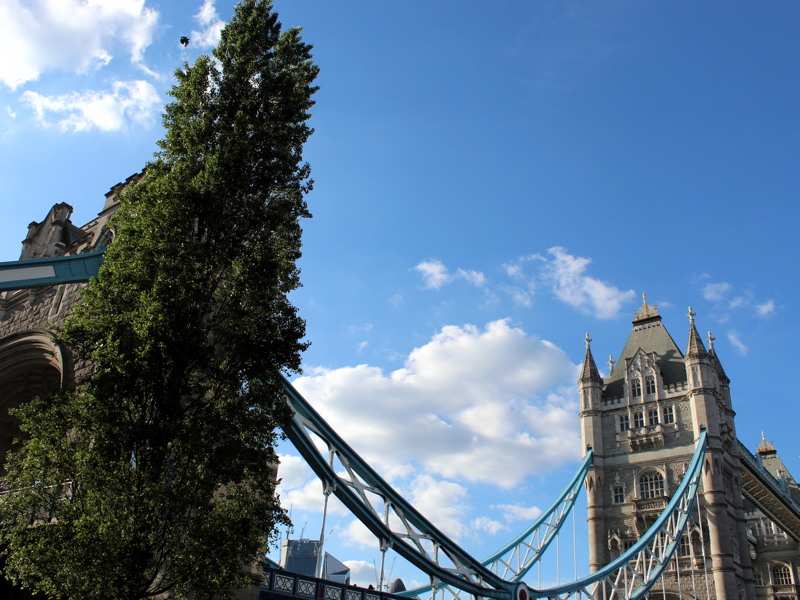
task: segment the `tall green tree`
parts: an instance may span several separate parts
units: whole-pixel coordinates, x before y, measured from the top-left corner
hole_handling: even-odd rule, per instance
[[[313,185],[300,153],[312,130],[307,125],[317,69],[298,29],[282,30],[269,0],[243,0],[224,31],[217,50],[178,70],[164,118],[167,133],[138,183],[124,191],[115,224],[116,234],[98,278],[86,288],[83,301],[59,333],[61,341],[93,366],[75,389],[33,401],[18,412],[26,438],[9,458],[2,488],[15,491],[0,498],[0,535],[6,547],[7,574],[17,582],[55,598],[140,600],[166,592],[181,598],[207,598],[247,583],[243,568],[257,557],[279,524],[288,522],[276,498],[273,477],[275,430],[289,415],[282,396],[280,371],[297,372],[304,347],[304,323],[286,296],[299,286],[297,262],[301,251],[301,218],[310,217],[304,198]]]

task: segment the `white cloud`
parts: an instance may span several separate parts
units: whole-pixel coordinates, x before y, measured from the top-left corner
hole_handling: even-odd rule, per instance
[[[483,287],[486,283],[485,275],[481,272],[472,270],[467,270],[459,268],[455,273],[450,273],[445,265],[440,261],[436,259],[419,262],[414,268],[422,276],[425,288],[430,289],[438,289],[447,284],[457,279],[462,279],[477,287]]]
[[[504,505],[495,506],[503,512],[504,519],[509,522],[521,520],[531,522],[538,518],[543,512],[539,507],[534,506],[526,507],[515,505],[504,504]]]
[[[770,299],[770,300],[756,306],[756,312],[759,317],[765,317],[773,313],[776,308],[776,304],[774,300]]]
[[[133,63],[141,62],[145,50],[150,45],[159,14],[155,9],[145,7],[145,0],[5,0],[0,7],[0,81],[13,90],[24,83],[35,80],[44,72],[55,70],[83,73],[105,66],[113,59],[115,51],[126,52]]]
[[[547,252],[553,258],[539,257],[544,263],[542,270],[542,279],[552,286],[552,290],[559,299],[576,308],[593,313],[599,319],[612,318],[618,314],[623,304],[635,296],[633,290],[624,291],[614,286],[585,274],[591,259],[569,255],[563,247],[552,247]]]
[[[282,507],[288,511],[297,510],[322,513],[324,508],[324,495],[321,481],[315,475],[302,485],[289,490],[289,482],[284,480],[280,484],[278,488]],[[327,512],[331,515],[345,516],[350,514],[343,504],[332,493],[329,497]],[[283,479],[282,473],[279,468],[279,477]]]
[[[559,348],[511,326],[506,319],[489,323],[482,331],[472,325],[444,327],[429,343],[410,352],[403,368],[388,373],[368,365],[330,369],[305,367],[308,375],[298,378],[294,384],[340,435],[379,471],[421,464],[429,473],[453,479],[487,482],[509,487],[518,484],[524,477],[578,459],[579,435],[577,418],[577,395],[574,389],[575,366]]]
[[[282,453],[279,457],[278,476],[281,481],[281,489],[295,489],[301,487],[310,479],[315,476],[313,471],[301,457]]]
[[[366,587],[369,585],[377,585],[376,569],[374,565],[365,561],[357,560],[349,560],[343,562],[350,570],[351,584]]]
[[[731,284],[724,282],[718,283],[711,283],[704,286],[702,292],[704,299],[711,301],[721,301],[731,290]]]
[[[451,280],[451,276],[442,262],[434,259],[435,260],[422,261],[413,268],[421,274],[425,287],[429,289],[438,289]]]
[[[161,106],[161,101],[154,87],[148,82],[140,80],[129,82],[114,82],[112,92],[101,92],[93,91],[52,96],[47,96],[30,91],[24,93],[20,99],[33,110],[38,121],[45,126],[57,126],[60,130],[77,132],[98,129],[102,131],[117,131],[125,129],[129,123],[143,125],[151,123]],[[49,120],[49,115],[56,115],[54,121]]]
[[[486,284],[486,280],[485,275],[481,272],[476,271],[472,270],[465,270],[459,268],[456,273],[456,277],[464,279],[476,287],[480,287]]]
[[[194,18],[202,30],[191,32],[191,43],[199,45],[202,48],[212,48],[217,46],[221,37],[221,31],[226,23],[219,18],[215,5],[215,0],[205,0]]]
[[[372,548],[377,550],[378,544],[376,538],[362,522],[357,519],[353,519],[349,523],[341,532],[340,537],[343,541],[345,546],[350,547]]]
[[[494,535],[503,530],[509,529],[508,527],[499,522],[484,516],[475,519],[471,521],[470,526],[475,532],[484,532],[490,535]]]
[[[745,356],[749,352],[749,348],[745,345],[741,339],[739,332],[732,330],[727,333],[728,341],[736,348],[740,355]]]
[[[468,513],[468,492],[463,486],[449,481],[440,480],[428,475],[421,475],[414,478],[409,493],[404,494],[412,505],[441,531],[446,535],[457,541],[463,538],[469,531],[463,519],[464,515]]]

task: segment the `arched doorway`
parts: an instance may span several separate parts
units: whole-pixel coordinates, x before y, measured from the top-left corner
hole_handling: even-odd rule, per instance
[[[11,415],[10,411],[35,397],[49,394],[63,386],[65,379],[65,370],[63,356],[60,348],[46,332],[33,332],[8,337],[0,340],[0,469],[4,469],[5,459],[14,439],[20,436],[19,421]],[[17,588],[0,575],[0,598],[7,600],[44,600],[43,596],[33,596],[30,592]]]
[[[10,415],[10,410],[37,396],[46,395],[62,387],[64,379],[64,364],[61,350],[46,332],[34,332],[13,336],[0,340],[0,465],[4,464],[6,455],[15,437],[19,436],[19,428],[17,419]]]

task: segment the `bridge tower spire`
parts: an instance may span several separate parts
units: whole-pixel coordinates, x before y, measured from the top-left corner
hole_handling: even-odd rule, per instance
[[[587,475],[586,482],[590,548],[603,541],[605,529],[602,509],[603,503],[602,492],[603,482],[602,478],[603,448],[602,418],[601,408],[603,380],[599,373],[591,351],[591,339],[586,332],[585,341],[586,349],[580,377],[578,381],[581,407],[580,418],[584,445],[583,452],[593,449],[593,465]],[[598,555],[590,552],[590,570],[595,571],[604,564]]]

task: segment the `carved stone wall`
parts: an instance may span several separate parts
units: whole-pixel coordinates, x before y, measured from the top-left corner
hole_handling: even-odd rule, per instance
[[[0,292],[0,466],[4,463],[5,455],[14,437],[19,433],[16,421],[8,412],[33,397],[46,394],[61,387],[72,387],[88,366],[75,361],[70,352],[55,341],[52,328],[62,324],[80,299],[84,284],[64,284]],[[109,218],[118,210],[117,195],[120,190],[139,176],[135,176],[115,186],[107,193],[103,209],[96,218],[81,227],[75,226],[70,219],[73,209],[68,203],[55,204],[42,221],[31,223],[22,245],[20,260],[37,259],[80,254],[97,250],[101,244],[108,244],[114,236],[108,225]]]

